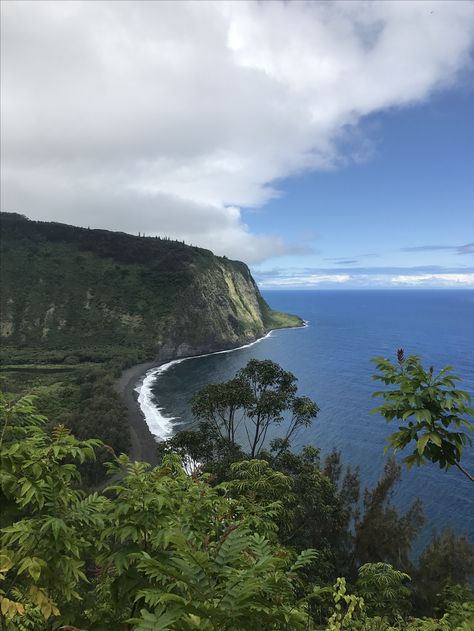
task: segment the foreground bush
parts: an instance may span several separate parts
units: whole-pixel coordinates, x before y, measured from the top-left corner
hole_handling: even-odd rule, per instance
[[[134,629],[153,631],[223,630],[227,631],[322,629],[341,631],[346,629],[385,630],[466,631],[472,627],[473,608],[470,590],[460,588],[447,595],[442,620],[416,620],[406,618],[409,576],[385,564],[367,564],[359,570],[359,581],[351,588],[342,577],[333,586],[315,587],[305,573],[307,565],[318,563],[318,551],[304,550],[299,555],[278,542],[278,525],[285,515],[283,499],[293,484],[288,476],[272,469],[266,461],[244,461],[231,467],[231,480],[213,487],[207,475],[188,476],[183,470],[180,457],[170,453],[157,468],[119,456],[110,467],[111,485],[101,494],[81,491],[79,464],[92,459],[100,441],[79,441],[60,425],[48,432],[46,419],[36,413],[32,399],[26,396],[15,404],[1,402],[0,441],[0,625],[2,630],[53,629],[86,630]],[[310,603],[326,598],[331,602],[329,615],[319,627],[313,619]]]
[[[79,476],[76,463],[92,458],[97,441],[78,441],[61,426],[48,435],[44,429],[45,419],[35,414],[31,399],[26,398],[9,408],[4,406],[0,450],[0,481],[2,492],[1,620],[4,628],[21,628],[31,619],[34,628],[55,628],[64,623],[95,629],[126,628],[130,625],[140,629],[250,629],[262,625],[267,629],[307,628],[306,600],[297,598],[298,570],[314,557],[310,550],[297,557],[269,540],[245,519],[237,503],[202,479],[186,476],[177,457],[168,456],[157,469],[143,463],[130,463],[126,456],[121,456],[112,468],[118,482],[107,489],[104,495],[86,495],[78,488]],[[37,617],[44,620],[43,627],[34,624]]]

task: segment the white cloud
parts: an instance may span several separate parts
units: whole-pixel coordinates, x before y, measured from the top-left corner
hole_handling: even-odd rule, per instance
[[[442,273],[440,274],[398,275],[391,278],[390,281],[395,285],[405,285],[420,286],[418,285],[457,286],[462,285],[474,287],[474,274],[470,273]]]
[[[329,287],[365,288],[414,287],[462,287],[467,288],[474,287],[474,266],[450,267],[437,265],[405,266],[352,266],[349,270],[339,264],[335,267],[288,267],[284,268],[263,266],[253,268],[254,277],[262,288],[276,288],[280,287],[293,288],[307,288],[318,285]]]
[[[332,168],[348,157],[340,154],[337,142],[365,115],[388,108],[408,105],[428,98],[434,90],[451,85],[468,62],[474,31],[474,4],[462,2],[153,2],[45,2],[2,2],[2,209],[27,213],[31,217],[155,234],[169,234],[251,262],[292,251],[280,236],[252,234],[246,227],[240,208],[261,206],[277,194],[277,179],[309,169]]]
[[[263,279],[259,284],[262,288],[283,287],[310,287],[322,284],[341,284],[346,283],[352,280],[351,276],[347,274],[311,274],[307,275],[281,276],[274,278]]]

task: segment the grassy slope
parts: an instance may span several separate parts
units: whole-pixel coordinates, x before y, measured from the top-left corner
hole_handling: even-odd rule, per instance
[[[277,311],[271,310],[270,313],[270,328],[274,329],[296,327],[301,326],[304,324],[302,319],[298,316]]]

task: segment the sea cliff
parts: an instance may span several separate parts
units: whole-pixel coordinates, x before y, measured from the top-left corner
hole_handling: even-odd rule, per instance
[[[0,329],[3,356],[6,362],[71,363],[127,358],[131,363],[149,359],[158,361],[236,347],[259,338],[272,328],[303,325],[300,318],[272,311],[261,295],[245,263],[216,256],[207,250],[164,238],[137,236],[102,230],[92,230],[57,223],[37,222],[13,213],[1,213],[1,281],[2,287]]]

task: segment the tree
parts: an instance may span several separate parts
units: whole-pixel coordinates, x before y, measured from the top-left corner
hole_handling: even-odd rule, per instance
[[[183,468],[191,475],[203,472],[211,473],[214,481],[219,482],[229,479],[230,468],[233,463],[245,459],[245,454],[239,445],[222,439],[215,428],[209,422],[200,422],[198,429],[181,431],[171,438],[158,444],[157,448],[159,459],[168,454],[177,454],[181,459]]]
[[[356,589],[359,595],[363,597],[368,614],[374,616],[387,616],[392,620],[407,613],[410,607],[409,598],[410,592],[405,583],[411,580],[407,574],[395,569],[388,563],[366,563],[359,568]]]
[[[288,508],[292,498],[293,480],[289,477],[271,467],[267,461],[254,459],[235,462],[230,465],[230,480],[221,484],[218,488],[224,490],[228,496],[236,502],[236,514],[242,515],[249,523],[254,524],[256,528],[270,538],[274,537],[278,530],[278,523],[288,518]]]
[[[196,417],[209,423],[216,432],[220,439],[231,444],[236,444],[236,433],[244,420],[245,410],[250,404],[252,400],[252,394],[249,384],[242,379],[235,378],[219,384],[210,384],[201,389],[193,399],[192,412]]]
[[[401,517],[389,504],[390,493],[401,472],[392,460],[388,463],[383,480],[364,496],[364,515],[357,517],[358,474],[342,469],[339,454],[333,452],[321,466],[318,449],[310,447],[295,455],[277,440],[273,450],[260,449],[260,457],[229,464],[226,479],[217,483],[201,469],[188,476],[182,468],[182,453],[167,453],[158,468],[119,455],[109,467],[113,482],[101,495],[82,490],[80,464],[92,458],[101,441],[77,439],[63,426],[52,427],[35,409],[31,396],[12,403],[0,399],[0,631],[71,629],[165,631],[242,631],[246,629],[353,631],[469,631],[474,620],[474,604],[469,584],[474,568],[474,551],[469,541],[446,532],[435,538],[422,555],[412,583],[418,610],[442,619],[406,619],[407,576],[392,567],[407,567],[410,543],[421,522],[418,504]],[[363,563],[356,583],[347,558],[353,552],[355,566]],[[193,454],[200,454],[196,441]]]
[[[299,455],[286,450],[278,454],[271,462],[273,468],[283,473],[292,480],[292,493],[285,496],[285,514],[278,519],[280,538],[284,544],[300,550],[310,547],[318,550],[317,562],[306,568],[305,573],[318,583],[331,581],[347,571],[353,547],[352,522],[357,509],[359,494],[359,478],[350,468],[342,477],[342,466],[332,467],[336,459],[340,461],[339,455],[331,454],[321,467],[318,449],[306,445]],[[325,473],[327,467],[335,474],[332,478]]]
[[[46,418],[37,414],[31,397],[25,397],[13,404],[0,399],[0,501],[2,506],[0,574],[0,619],[3,629],[14,628],[7,625],[15,615],[23,615],[28,607],[36,609],[43,620],[59,615],[58,602],[64,613],[73,601],[79,599],[79,586],[86,581],[85,568],[85,556],[92,548],[104,523],[103,511],[108,500],[95,494],[87,495],[79,489],[80,475],[77,467],[71,460],[81,463],[94,459],[94,450],[100,443],[94,440],[79,441],[63,426],[58,426],[49,433],[45,430]]]
[[[463,450],[467,444],[473,444],[469,434],[474,431],[474,427],[465,417],[474,414],[474,409],[469,406],[471,399],[468,393],[455,387],[455,382],[461,380],[452,373],[452,369],[449,365],[436,374],[432,366],[425,371],[417,355],[405,357],[403,349],[397,351],[397,364],[378,356],[374,361],[379,372],[372,377],[395,389],[374,392],[374,396],[382,396],[386,402],[372,412],[380,412],[388,422],[397,419],[400,423],[398,431],[389,436],[386,450],[392,449],[394,453],[405,448],[414,446],[413,452],[402,460],[409,468],[414,464],[420,465],[427,461],[439,464],[440,468],[456,467],[470,480],[474,483],[474,477],[460,465]],[[459,431],[463,426],[468,432]]]
[[[269,360],[260,360],[252,359],[232,380],[218,384],[208,386],[199,391],[193,400],[192,409],[194,415],[202,422],[206,423],[218,435],[221,440],[231,445],[235,445],[245,435],[248,445],[250,458],[257,458],[265,444],[269,428],[273,425],[281,425],[286,417],[288,421],[285,434],[281,440],[281,449],[287,448],[299,429],[309,426],[319,411],[318,406],[307,397],[297,397],[296,377],[292,373],[284,370],[277,364]]]
[[[439,609],[442,604],[441,594],[453,586],[467,587],[474,576],[474,547],[465,536],[456,536],[452,530],[447,529],[439,534],[435,533],[421,554],[417,568],[413,575],[415,579],[414,586],[414,595],[415,605],[418,611],[423,614],[433,615],[435,608]]]
[[[405,514],[400,515],[390,501],[394,486],[400,477],[400,468],[392,459],[385,464],[384,475],[373,489],[365,491],[362,516],[356,521],[354,559],[358,565],[374,562],[387,562],[404,569],[411,568],[409,557],[412,542],[423,524],[424,520],[421,502],[417,499]]]

